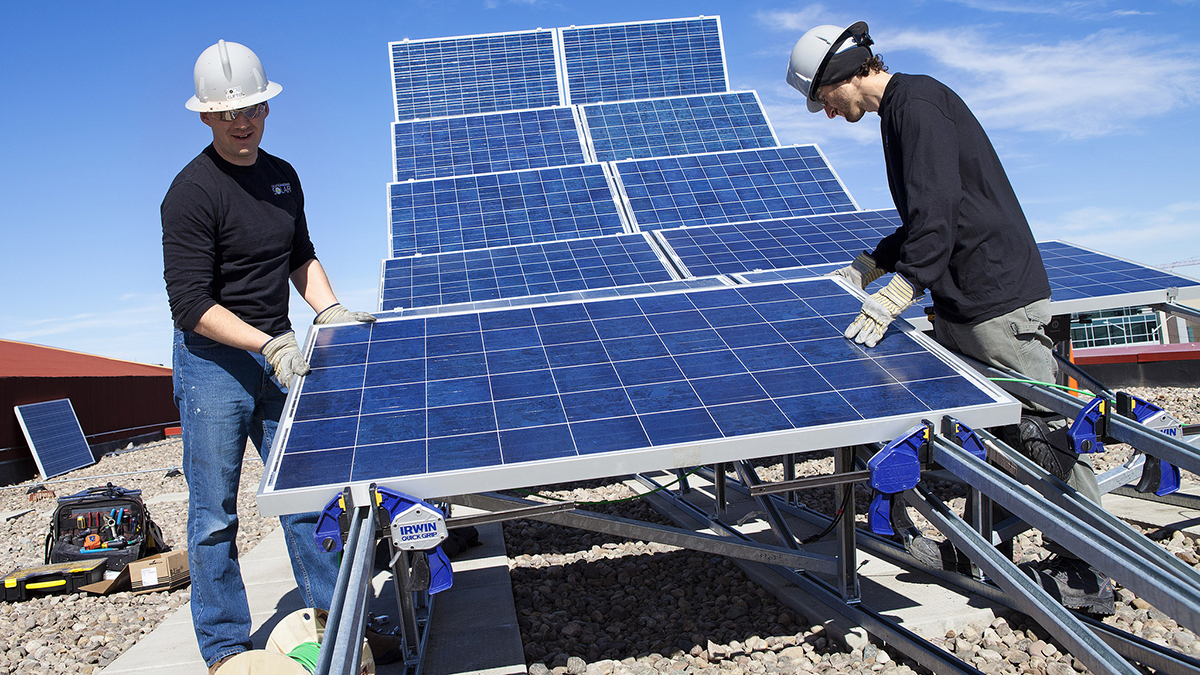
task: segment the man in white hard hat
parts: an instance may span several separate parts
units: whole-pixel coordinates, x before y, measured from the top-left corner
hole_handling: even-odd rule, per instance
[[[300,182],[291,165],[259,148],[271,100],[283,87],[268,80],[256,54],[241,44],[221,41],[202,52],[194,68],[195,94],[186,104],[212,132],[212,142],[175,177],[161,206],[165,279],[175,328],[173,366],[175,400],[181,414],[184,471],[189,487],[188,539],[192,616],[201,654],[213,673],[226,659],[251,648],[249,609],[237,559],[237,500],[241,463],[248,438],[265,460],[292,379],[310,372],[288,320],[289,281],[317,313],[315,323],[374,322],[372,314],[348,311],[338,303],[309,237]],[[318,551],[313,538],[316,513],[281,516],[296,582],[306,605],[328,610],[337,573],[337,556]]]
[[[808,110],[856,122],[869,112],[879,113],[889,188],[903,224],[868,253],[864,251],[848,266],[835,272],[863,288],[889,271],[894,273],[889,283],[866,299],[859,315],[845,331],[845,336],[868,348],[876,346],[892,322],[928,291],[935,311],[934,330],[938,343],[988,364],[1009,368],[1037,381],[1054,382],[1057,369],[1044,328],[1050,320],[1048,277],[1023,211],[986,133],[963,101],[945,85],[927,76],[889,73],[881,58],[872,53],[867,24],[858,22],[845,29],[825,24],[806,32],[793,47],[786,81],[806,97]],[[1004,435],[1016,447],[1097,504],[1101,495],[1091,463],[1054,442],[1040,410],[1028,409],[1019,424],[1005,429]],[[1059,547],[1058,554],[1029,571],[1068,606],[1108,615],[1114,610],[1111,582]]]

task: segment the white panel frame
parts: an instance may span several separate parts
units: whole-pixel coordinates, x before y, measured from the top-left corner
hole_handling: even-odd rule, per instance
[[[283,490],[274,490],[299,397],[303,391],[303,378],[289,391],[284,412],[269,453],[257,495],[260,514],[270,516],[318,510],[348,487],[359,490],[371,483],[428,500],[449,496],[597,478],[810,451],[892,440],[926,418],[936,423],[944,415],[952,415],[970,427],[983,428],[1015,423],[1020,417],[1020,403],[928,337],[903,322],[895,322],[898,328],[993,399],[988,403],[789,430],[660,446],[495,466]],[[320,326],[309,332],[303,349],[309,358]],[[861,296],[865,295],[842,280],[835,279],[848,292]]]

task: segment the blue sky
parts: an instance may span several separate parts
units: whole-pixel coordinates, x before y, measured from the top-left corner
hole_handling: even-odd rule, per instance
[[[351,309],[375,308],[380,260],[387,254],[386,183],[391,179],[389,41],[576,25],[710,15],[721,16],[731,86],[757,90],[783,143],[818,143],[863,208],[890,208],[876,115],[854,125],[810,114],[783,79],[790,48],[803,32],[816,24],[866,22],[892,72],[927,73],[947,83],[965,99],[988,130],[1039,240],[1061,239],[1151,265],[1200,257],[1200,0],[1043,0],[875,2],[665,1],[552,2],[545,0],[410,0],[398,2],[114,3],[5,3],[0,15],[0,88],[8,99],[0,109],[4,151],[0,158],[0,337],[150,363],[170,364],[171,322],[163,285],[159,204],[173,176],[212,139],[207,127],[182,106],[192,92],[192,68],[198,54],[219,38],[246,44],[259,53],[269,78],[285,86],[273,104],[262,147],[292,162],[302,178],[313,239],[340,298]],[[294,296],[291,314],[301,340],[312,313]],[[1200,277],[1200,265],[1175,270]]]

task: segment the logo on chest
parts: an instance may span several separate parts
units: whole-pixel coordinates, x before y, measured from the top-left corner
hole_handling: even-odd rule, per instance
[[[290,194],[292,190],[290,183],[282,183],[278,184],[271,185],[272,192],[277,195]]]

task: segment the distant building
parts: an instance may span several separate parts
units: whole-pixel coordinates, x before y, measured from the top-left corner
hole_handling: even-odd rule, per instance
[[[179,415],[174,403],[170,368],[115,359],[9,340],[0,340],[0,434],[0,485],[8,485],[37,476],[36,466],[13,409],[13,406],[65,398],[70,399],[83,431],[94,452],[113,442],[162,432],[165,427],[178,425]]]

